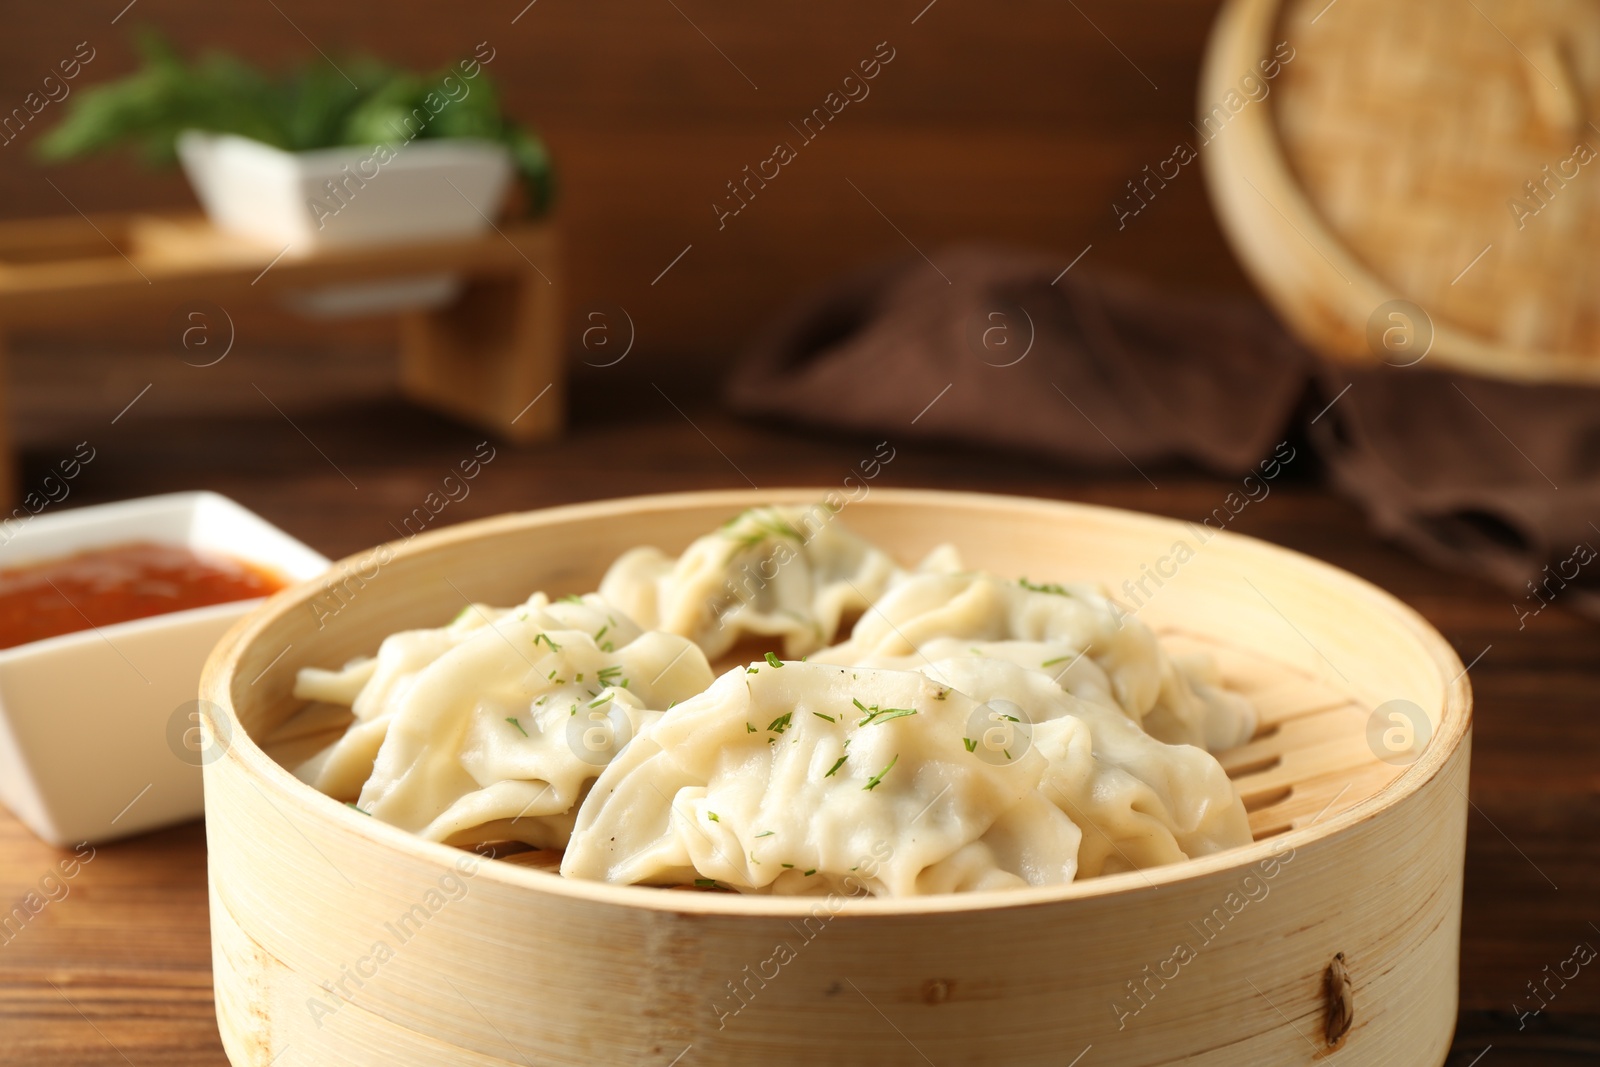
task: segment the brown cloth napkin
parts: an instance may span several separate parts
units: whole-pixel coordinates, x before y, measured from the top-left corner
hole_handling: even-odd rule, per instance
[[[803,303],[754,344],[727,383],[727,401],[738,412],[867,433],[888,433],[1028,451],[1085,466],[1136,469],[1184,459],[1229,476],[1248,475],[1288,433],[1305,432],[1339,488],[1362,504],[1377,529],[1436,564],[1490,577],[1513,592],[1512,610],[1525,620],[1553,601],[1600,617],[1600,395],[1597,391],[1565,386],[1525,386],[1434,371],[1428,367],[1352,369],[1322,363],[1293,340],[1260,304],[1176,295],[1123,278],[1060,269],[1061,260],[999,249],[959,247],[920,258],[852,274]]]

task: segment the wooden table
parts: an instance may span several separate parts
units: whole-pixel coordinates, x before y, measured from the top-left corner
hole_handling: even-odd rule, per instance
[[[1519,631],[1509,595],[1482,582],[1432,570],[1370,534],[1359,512],[1323,487],[1308,463],[1239,517],[1239,530],[1321,557],[1391,589],[1439,627],[1471,667],[1477,702],[1462,957],[1462,1018],[1452,1067],[1537,1067],[1600,1061],[1600,961],[1588,966],[1521,1030],[1511,1005],[1534,1006],[1524,987],[1567,958],[1580,940],[1600,946],[1600,818],[1600,714],[1600,627],[1552,607]],[[284,417],[248,392],[237,409],[204,392],[106,424],[125,397],[88,401],[48,387],[54,364],[33,365],[25,471],[42,475],[65,442],[94,432],[102,454],[83,476],[74,503],[203,486],[226,493],[334,557],[379,541],[482,436],[403,404],[379,383],[343,395],[294,398],[288,378],[300,371],[263,362],[248,373],[285,406]],[[211,1005],[203,830],[192,824],[102,848],[71,884],[70,896],[49,906],[12,944],[0,944],[0,1064],[223,1066]],[[563,440],[531,448],[501,446],[467,498],[440,515],[441,525],[500,512],[617,495],[704,487],[838,483],[873,443],[751,426],[717,413],[705,400],[711,383],[635,373],[628,362],[577,379],[571,432]],[[1197,520],[1235,486],[1190,470],[1149,471],[1159,490],[1131,471],[1089,475],[1017,457],[911,443],[889,429],[896,451],[879,484],[973,489],[1074,499]],[[26,892],[59,857],[0,811],[0,905]]]
[[[306,303],[331,289],[367,289],[383,284],[456,275],[465,281],[458,296],[445,307],[401,311],[400,383],[408,398],[492,431],[498,439],[527,442],[552,436],[561,429],[565,402],[560,258],[556,235],[550,224],[512,224],[462,238],[319,250],[276,247],[218,231],[199,215],[130,214],[12,221],[0,225],[0,401],[5,400],[4,335],[18,328],[38,328],[116,312],[133,302],[173,308],[184,319],[174,325],[175,342],[186,344],[190,333],[213,340],[209,348],[193,350],[192,366],[203,367],[222,344],[224,305],[247,299]],[[13,501],[10,437],[5,419],[0,416],[0,500]]]

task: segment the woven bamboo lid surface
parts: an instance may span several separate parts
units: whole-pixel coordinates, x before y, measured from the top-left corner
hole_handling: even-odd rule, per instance
[[[1197,126],[1214,202],[1236,250],[1261,289],[1303,339],[1328,356],[1408,366],[1421,359],[1487,374],[1532,380],[1600,380],[1600,258],[1594,254],[1600,216],[1600,6],[1575,0],[1229,0],[1214,30],[1201,85]]]

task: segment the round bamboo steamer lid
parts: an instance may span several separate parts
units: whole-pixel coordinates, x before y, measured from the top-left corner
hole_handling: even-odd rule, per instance
[[[1455,1026],[1470,735],[1470,690],[1461,663],[1441,636],[1395,598],[1330,565],[1243,536],[1113,509],[971,493],[877,489],[842,508],[847,525],[910,560],[950,540],[973,566],[1042,580],[1129,582],[1143,620],[1171,643],[1213,651],[1229,685],[1250,694],[1263,714],[1254,740],[1221,756],[1248,808],[1256,843],[1213,856],[1056,887],[911,899],[773,898],[588,883],[426,842],[315,792],[284,769],[326,742],[337,724],[306,722],[291,687],[300,666],[338,666],[398,629],[443,624],[470,599],[512,604],[536,588],[558,595],[593,589],[609,560],[639,542],[674,551],[743,508],[766,502],[816,503],[828,489],[686,493],[562,507],[463,524],[345,559],[326,582],[284,590],[232,629],[208,660],[200,692],[211,703],[205,783],[216,1006],[223,1043],[235,1067],[301,1062],[418,1067],[518,1064],[1072,1064],[1311,1065],[1337,1049],[1342,1064],[1443,1064]],[[1397,699],[1414,703],[1431,738],[1409,764],[1382,761],[1368,738],[1373,709]]]
[[[1485,375],[1532,381],[1600,382],[1600,259],[1592,251],[1600,220],[1600,11],[1581,0],[1426,0],[1228,0],[1213,29],[1199,89],[1196,143],[1219,219],[1249,275],[1301,339],[1324,354],[1347,361],[1408,366],[1419,360]]]

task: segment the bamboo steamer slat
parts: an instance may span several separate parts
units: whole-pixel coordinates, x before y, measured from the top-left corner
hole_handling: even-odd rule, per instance
[[[1385,351],[1369,337],[1369,321],[1390,300],[1408,300],[1426,314],[1379,315],[1382,326],[1432,323],[1428,361],[1486,375],[1533,381],[1600,382],[1600,264],[1591,253],[1600,222],[1600,10],[1581,0],[1417,0],[1400,4],[1372,0],[1228,0],[1214,27],[1200,83],[1197,143],[1216,211],[1246,271],[1303,341],[1327,355],[1355,363],[1409,365],[1417,350]],[[1259,65],[1283,41],[1294,53],[1275,79],[1262,79]]]
[[[1297,554],[1225,532],[1203,541],[1191,525],[1096,507],[973,494],[881,489],[845,507],[841,520],[909,561],[945,539],[959,545],[970,565],[1042,579],[1120,584],[1185,540],[1198,550],[1139,612],[1172,643],[1213,649],[1230,684],[1255,694],[1264,716],[1256,740],[1222,757],[1250,807],[1256,844],[1215,856],[1053,888],[901,900],[841,900],[813,915],[818,902],[568,882],[531,862],[483,862],[368,818],[296,781],[259,742],[304,740],[328,724],[297,725],[291,687],[299,666],[335,666],[399,628],[442,624],[469,598],[511,604],[539,587],[555,595],[591,589],[612,557],[639,542],[676,550],[741,508],[764,502],[816,502],[826,490],[691,493],[558,508],[465,524],[399,544],[375,575],[367,553],[339,565],[352,579],[337,615],[311,608],[324,589],[302,586],[280,594],[230,632],[208,662],[201,694],[219,706],[217,757],[205,767],[216,999],[223,1042],[235,1067],[298,1062],[430,1067],[442,1064],[1067,1064],[1091,1045],[1084,1064],[1311,1064],[1329,1056],[1325,971],[1343,952],[1353,988],[1353,1024],[1336,1052],[1342,1064],[1442,1064],[1454,1029],[1470,727],[1469,683],[1450,646],[1407,607],[1359,579]],[[1408,768],[1378,761],[1364,740],[1369,709],[1397,697],[1415,702],[1431,719],[1433,741]],[[1181,942],[1194,958],[1172,963]]]

